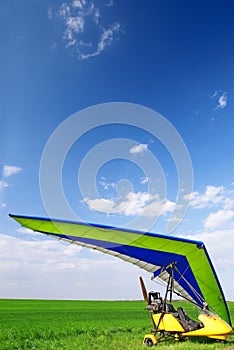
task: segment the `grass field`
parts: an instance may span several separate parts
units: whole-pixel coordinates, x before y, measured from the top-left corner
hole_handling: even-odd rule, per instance
[[[14,350],[18,349],[23,350],[33,349],[48,350],[71,350],[75,349],[80,350],[94,349],[107,350],[133,350],[144,349],[142,342],[144,335],[150,331],[152,327],[149,315],[145,309],[145,303],[140,301],[59,301],[37,300],[16,300],[0,299],[0,350]],[[192,350],[213,349],[234,349],[234,335],[230,335],[226,344],[219,344],[211,340],[204,338],[190,338],[187,342],[175,343],[173,340],[166,343],[159,343],[157,348],[162,350],[169,349],[188,349]],[[186,302],[178,302],[188,311],[190,316],[196,318],[196,310]],[[234,303],[229,303],[229,308],[234,322]]]

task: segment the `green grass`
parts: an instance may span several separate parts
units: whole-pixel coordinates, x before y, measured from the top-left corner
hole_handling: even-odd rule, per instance
[[[145,309],[145,302],[137,301],[97,301],[59,301],[37,300],[16,300],[0,299],[0,350],[26,350],[30,349],[47,350],[86,350],[84,349],[133,350],[144,349],[142,342],[144,335],[150,331],[152,327],[149,315]],[[164,350],[167,349],[187,349],[191,350],[214,349],[234,349],[234,335],[231,335],[225,345],[216,343],[212,340],[205,338],[190,338],[187,342],[179,343],[172,341],[165,343],[160,343],[157,348]],[[192,305],[185,302],[179,302],[188,311],[190,316],[196,319],[196,312]],[[234,303],[229,303],[231,315],[234,316]]]

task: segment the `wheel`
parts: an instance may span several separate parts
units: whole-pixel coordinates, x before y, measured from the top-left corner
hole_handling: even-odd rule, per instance
[[[226,342],[226,340],[224,340],[216,339],[216,342],[221,344],[225,344]]]
[[[175,341],[180,342],[188,341],[187,340],[188,338],[177,334],[175,334]]]
[[[144,344],[146,347],[150,347],[154,346],[154,343],[152,339],[150,338],[146,338],[145,337]]]

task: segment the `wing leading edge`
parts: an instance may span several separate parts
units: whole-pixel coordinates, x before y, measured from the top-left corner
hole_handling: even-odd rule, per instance
[[[202,307],[204,301],[223,319],[231,325],[230,317],[225,298],[217,276],[206,249],[202,242],[184,239],[152,233],[121,229],[113,227],[60,220],[54,220],[46,218],[12,215],[9,216],[26,228],[39,232],[73,243],[111,255],[138,266],[167,282],[169,275],[168,266],[173,263],[176,263],[175,280],[175,289],[184,297],[196,303]]]

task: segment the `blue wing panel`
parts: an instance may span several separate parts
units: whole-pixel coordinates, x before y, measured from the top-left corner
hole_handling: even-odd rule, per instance
[[[115,243],[111,243],[104,241],[72,236],[55,234],[50,235],[67,239],[70,241],[75,241],[95,246],[114,252],[128,256],[153,265],[160,266],[166,269],[169,264],[176,262],[176,266],[180,273],[175,272],[174,277],[175,280],[201,307],[202,305],[201,298],[203,298],[202,293],[195,279],[186,257],[182,255],[170,253],[142,248],[126,245],[120,245]],[[188,286],[188,282],[192,288]],[[194,293],[192,289],[196,290]],[[199,299],[197,295],[201,296]],[[180,277],[182,275],[184,279]]]

